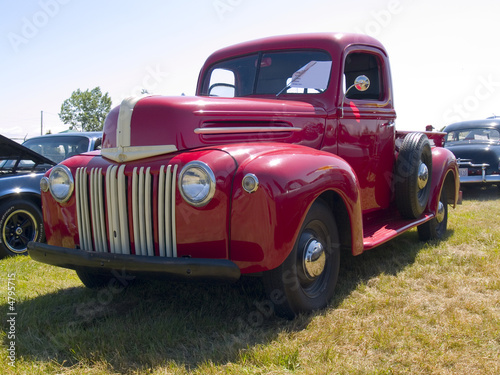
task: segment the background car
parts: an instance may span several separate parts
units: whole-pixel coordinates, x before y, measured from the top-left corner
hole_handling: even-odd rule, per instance
[[[460,180],[461,184],[496,184],[500,187],[500,118],[490,118],[482,120],[464,121],[448,125],[442,130],[447,133],[445,140],[445,147],[455,154],[459,167]]]
[[[44,234],[40,194],[40,180],[46,171],[59,162],[74,155],[93,150],[100,149],[102,138],[102,132],[77,132],[72,133],[62,133],[31,138],[21,145],[5,137],[0,135],[0,258],[11,255],[27,254],[27,242],[32,241],[44,241]]]

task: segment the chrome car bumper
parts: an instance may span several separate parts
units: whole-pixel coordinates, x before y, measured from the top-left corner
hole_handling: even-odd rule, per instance
[[[464,161],[458,161],[459,169],[459,173],[460,183],[491,183],[500,182],[500,175],[498,174],[487,175],[486,170],[490,165],[485,163],[483,164],[474,164],[470,162]],[[468,173],[469,168],[481,168],[481,175],[475,175],[469,176]]]
[[[487,175],[483,174],[482,176],[478,175],[474,176],[460,176],[460,183],[465,183],[463,184],[472,183],[491,183],[500,182],[500,175]]]
[[[32,259],[44,263],[70,269],[86,269],[98,272],[125,271],[133,275],[153,275],[170,276],[177,279],[191,280],[200,279],[213,279],[229,281],[237,281],[241,275],[239,267],[232,261],[224,259],[169,258],[93,252],[54,246],[35,242],[28,242],[28,252]]]

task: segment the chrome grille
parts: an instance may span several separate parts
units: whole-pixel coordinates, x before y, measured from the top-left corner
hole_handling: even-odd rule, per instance
[[[132,246],[131,234],[133,234],[135,255],[155,256],[154,233],[158,234],[158,252],[161,257],[177,257],[175,226],[175,193],[177,166],[162,166],[156,179],[149,167],[134,168],[130,177],[125,174],[125,165],[108,167],[105,172],[105,179],[102,168],[78,168],[75,177],[75,187],[78,227],[81,248],[89,251],[106,252],[121,254],[131,254]],[[131,218],[132,227],[129,231],[129,218]],[[157,211],[153,210],[156,203]]]

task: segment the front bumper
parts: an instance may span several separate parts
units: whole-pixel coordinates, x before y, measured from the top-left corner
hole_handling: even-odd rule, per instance
[[[160,276],[170,276],[177,279],[191,280],[212,279],[230,281],[237,281],[241,275],[239,267],[230,260],[218,259],[174,258],[166,258],[108,253],[92,252],[55,246],[34,242],[28,242],[28,252],[32,259],[44,263],[70,269],[86,269],[98,272],[125,271],[130,274],[135,275]]]

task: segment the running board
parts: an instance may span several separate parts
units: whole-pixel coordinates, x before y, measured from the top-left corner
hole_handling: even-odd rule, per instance
[[[415,227],[416,227],[434,218],[435,215],[431,213],[424,213],[419,219],[413,220],[403,219],[396,210],[388,210],[385,215],[380,216],[380,213],[375,217],[364,220],[363,229],[363,240],[364,250],[368,250],[380,245]]]

